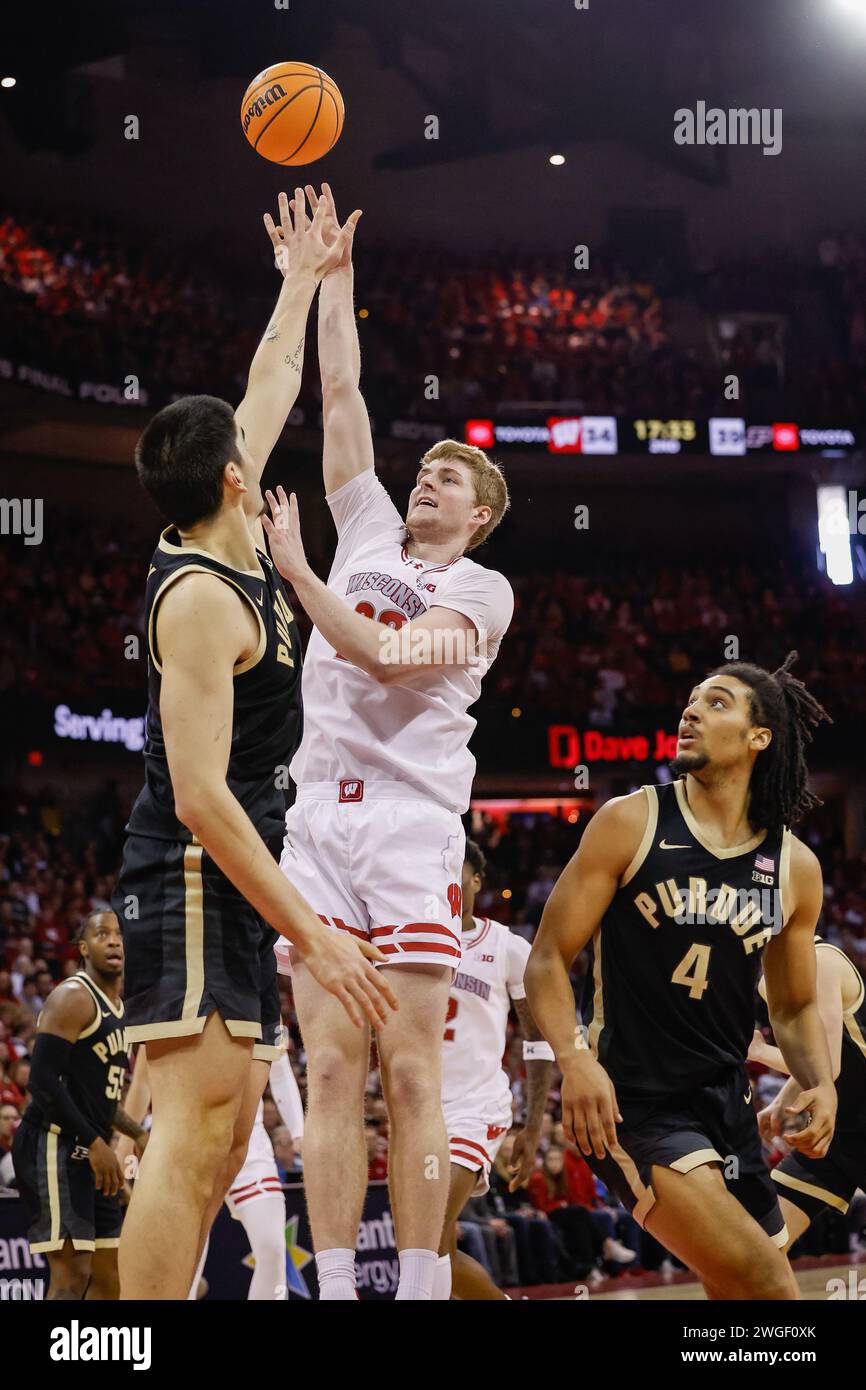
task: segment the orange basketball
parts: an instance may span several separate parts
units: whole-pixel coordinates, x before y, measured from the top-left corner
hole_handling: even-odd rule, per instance
[[[284,62],[267,67],[253,79],[245,92],[241,108],[241,123],[247,139],[257,152],[270,161],[285,165],[307,165],[320,158],[332,148],[341,134],[344,118],[344,104],[340,91],[332,79],[316,66],[301,62]]]

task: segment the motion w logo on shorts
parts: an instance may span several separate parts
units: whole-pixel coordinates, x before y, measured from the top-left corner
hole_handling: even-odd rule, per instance
[[[364,784],[363,780],[342,780],[339,784],[339,800],[341,803],[348,802],[360,802],[363,798],[363,792]]]

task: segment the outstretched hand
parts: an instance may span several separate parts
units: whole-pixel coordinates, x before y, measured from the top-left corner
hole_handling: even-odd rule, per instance
[[[272,516],[262,513],[261,521],[268,538],[272,560],[281,575],[290,582],[296,582],[302,573],[309,568],[302,541],[297,497],[294,491],[288,499],[283,487],[279,484],[276,496],[269,489],[265,494]]]
[[[312,220],[308,217],[304,189],[296,186],[292,200],[283,192],[278,197],[279,224],[275,223],[270,213],[264,213],[264,224],[275,254],[275,262],[284,277],[305,270],[312,271],[318,281],[333,270],[351,265],[351,249],[355,229],[362,214],[360,210],[353,211],[343,228],[339,223],[330,186],[323,183],[321,196],[317,195],[311,185],[306,186],[306,195],[313,213]]]

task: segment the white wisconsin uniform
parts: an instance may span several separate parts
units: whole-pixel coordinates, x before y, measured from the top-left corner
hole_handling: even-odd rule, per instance
[[[510,1000],[526,997],[523,979],[531,945],[506,926],[486,918],[474,918],[474,931],[463,934],[461,963],[451,988],[442,1057],[442,1102],[448,1136],[451,1163],[480,1170],[475,1195],[488,1191],[490,1171],[497,1151],[512,1122],[512,1097],[508,1075],[502,1065]]]
[[[391,961],[459,965],[461,945],[461,873],[466,841],[460,817],[468,808],[476,761],[466,746],[476,723],[467,711],[480,695],[481,680],[495,658],[513,612],[513,594],[506,578],[462,556],[447,564],[429,565],[408,555],[404,522],[373,470],[366,470],[327,497],[339,537],[327,586],[358,612],[396,629],[437,605],[468,616],[487,640],[474,667],[426,667],[410,684],[383,685],[339,655],[315,628],[308,646],[303,671],[304,735],[290,770],[298,789],[296,803],[288,813],[281,869],[327,925],[373,941]],[[284,939],[275,946],[281,971],[290,970],[290,945]]]
[[[282,1189],[272,1144],[263,1120],[263,1100],[258,1106],[245,1160],[226,1197],[226,1204],[233,1218],[241,1220],[244,1209],[251,1203],[262,1198],[276,1195],[282,1198]],[[303,1105],[287,1054],[283,1052],[278,1060],[272,1063],[269,1079],[270,1089],[284,1124],[295,1141],[303,1136],[304,1128]]]

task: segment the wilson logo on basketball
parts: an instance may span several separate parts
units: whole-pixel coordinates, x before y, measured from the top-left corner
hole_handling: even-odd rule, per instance
[[[252,120],[262,115],[265,109],[276,101],[286,96],[286,91],[281,85],[275,84],[259,97],[248,107],[244,117],[243,127],[245,134]]]

